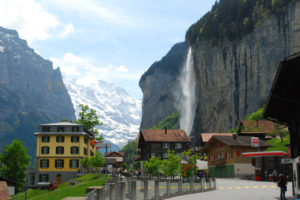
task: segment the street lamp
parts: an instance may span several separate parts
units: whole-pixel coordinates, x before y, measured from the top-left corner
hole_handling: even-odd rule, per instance
[[[110,148],[111,148],[111,144],[109,143],[106,143],[102,144],[96,144],[96,147],[101,148],[105,148],[106,149],[105,162],[106,173],[105,182],[107,182],[107,175],[108,171],[107,162],[107,149]]]

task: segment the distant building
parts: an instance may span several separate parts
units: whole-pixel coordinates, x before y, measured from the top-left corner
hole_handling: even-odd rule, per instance
[[[35,133],[37,138],[36,155],[37,168],[38,172],[38,176],[34,182],[48,182],[55,183],[59,184],[69,180],[76,177],[81,167],[80,160],[86,156],[93,156],[96,150],[95,146],[93,142],[90,142],[94,139],[94,135],[90,132],[82,125],[73,123],[65,122],[58,122],[60,123],[44,124],[39,125],[39,131]]]
[[[238,135],[241,136],[247,136],[258,137],[263,140],[271,139],[272,137],[267,134],[271,133],[274,129],[274,124],[272,121],[266,120],[242,120],[239,126]]]
[[[107,157],[108,165],[111,165],[112,167],[113,168],[117,170],[117,171],[121,169],[122,165],[124,162],[124,152],[109,152],[106,154],[105,152],[105,157]]]
[[[202,146],[204,146],[212,137],[217,135],[226,136],[232,136],[233,133],[201,133],[201,138]]]
[[[0,200],[11,200],[11,198],[8,187],[6,181],[0,181]]]
[[[167,129],[163,130],[141,130],[139,135],[138,136],[138,145],[140,157],[139,160],[148,160],[152,157],[155,156],[159,156],[164,159],[169,157],[168,156],[168,149],[173,150],[176,154],[180,154],[180,153],[189,149],[191,141],[184,130],[170,130]]]
[[[217,135],[212,136],[208,143],[205,144],[201,151],[205,152],[208,157],[208,164],[209,172],[210,176],[215,177],[232,177],[241,176],[254,175],[254,170],[255,166],[252,165],[252,159],[248,157],[242,157],[242,152],[255,152],[261,150],[265,150],[269,145],[263,141],[259,140],[260,147],[251,147],[251,137],[245,136],[236,136],[236,133],[231,136],[227,136]]]
[[[8,191],[10,195],[14,195],[16,191],[15,190],[17,183],[15,181],[7,179],[3,177],[0,177],[0,181],[6,182],[6,186],[8,189]]]

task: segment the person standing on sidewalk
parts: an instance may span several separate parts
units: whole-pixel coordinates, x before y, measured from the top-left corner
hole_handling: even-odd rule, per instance
[[[278,181],[278,174],[276,169],[274,169],[272,173],[274,183]]]
[[[280,174],[277,184],[280,188],[280,199],[282,200],[286,200],[285,193],[287,190],[287,182],[285,176],[281,175]]]

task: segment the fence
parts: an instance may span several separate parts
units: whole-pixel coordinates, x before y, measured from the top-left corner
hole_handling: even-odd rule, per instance
[[[203,192],[216,189],[216,183],[214,178],[210,178],[206,181],[205,177],[204,179],[198,179],[184,180],[180,179],[176,180],[166,179],[143,179],[139,180],[133,179],[125,181],[121,181],[117,179],[110,183],[105,184],[102,186],[89,187],[86,191],[86,197],[83,197],[83,199],[94,200],[147,200],[156,200],[168,198],[174,196],[182,195],[187,194],[199,192]]]

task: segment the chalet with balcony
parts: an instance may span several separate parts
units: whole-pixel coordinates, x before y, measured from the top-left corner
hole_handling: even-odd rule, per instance
[[[159,156],[164,159],[169,157],[168,156],[168,151],[169,149],[175,152],[175,154],[179,154],[184,151],[188,150],[190,147],[191,141],[184,130],[171,130],[166,129],[162,130],[141,130],[139,135],[138,136],[138,145],[140,157],[139,160],[149,160],[151,157],[155,156]]]
[[[110,165],[118,171],[119,170],[122,168],[122,164],[124,163],[124,152],[107,152],[109,153],[104,153],[105,157],[107,157],[107,161],[108,163],[106,164]]]
[[[209,172],[210,176],[215,177],[240,177],[254,174],[254,169],[255,167],[252,162],[252,159],[248,157],[242,157],[242,152],[253,152],[262,151],[266,149],[269,145],[262,140],[259,140],[259,147],[251,147],[251,137],[247,136],[236,136],[236,133],[231,136],[217,135],[212,136],[208,143],[205,144],[201,151],[205,152],[208,157],[208,164]]]

